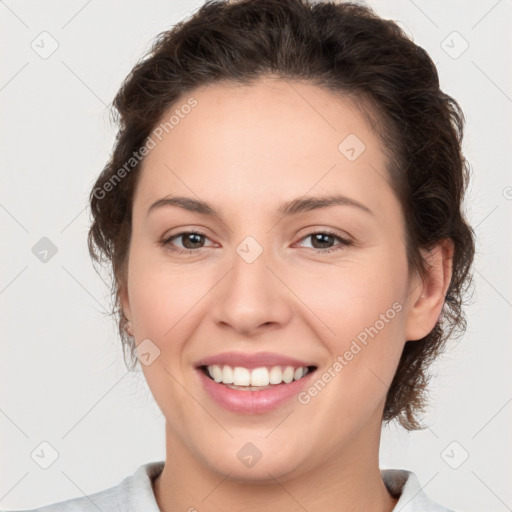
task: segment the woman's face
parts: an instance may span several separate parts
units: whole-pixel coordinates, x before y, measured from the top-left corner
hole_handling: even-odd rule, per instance
[[[377,139],[356,108],[314,85],[266,79],[248,87],[216,85],[198,89],[175,104],[164,120],[177,115],[167,127],[154,132],[134,199],[132,232],[128,264],[127,289],[122,302],[125,313],[132,323],[145,377],[166,420],[168,447],[204,468],[243,479],[291,477],[336,460],[354,461],[377,457],[381,421],[386,395],[406,340],[424,337],[434,325],[419,325],[413,310],[422,290],[420,279],[408,271],[404,241],[404,225],[400,205],[389,185],[384,156]],[[270,390],[234,390],[207,377],[198,366],[204,359],[235,351],[242,359],[220,356],[219,366],[239,367],[236,378],[270,378],[273,366],[291,367],[316,366],[315,370],[296,382],[271,385]],[[168,197],[188,197],[190,209],[177,204],[153,203]],[[326,207],[311,201],[335,196],[347,197]],[[193,211],[198,202],[205,203],[216,213]],[[268,358],[248,361],[242,357],[266,352]],[[192,108],[181,108],[192,95],[198,103]],[[182,235],[193,230],[205,235]],[[229,379],[229,368],[221,375]]]

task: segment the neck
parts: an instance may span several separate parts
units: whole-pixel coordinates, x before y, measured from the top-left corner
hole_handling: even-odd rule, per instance
[[[231,479],[226,475],[214,471],[195,456],[167,427],[166,432],[167,447],[166,462],[163,471],[152,483],[158,506],[162,512],[192,511],[210,512],[243,510],[247,512],[257,512],[267,509],[270,501],[273,509],[288,512],[303,510],[310,512],[360,512],[371,510],[375,512],[392,512],[398,500],[390,495],[382,479],[378,462],[378,455],[380,439],[380,421],[377,428],[373,427],[372,432],[361,431],[350,443],[341,450],[328,456],[321,465],[311,471],[289,478],[275,478],[270,475],[266,481],[249,482]]]

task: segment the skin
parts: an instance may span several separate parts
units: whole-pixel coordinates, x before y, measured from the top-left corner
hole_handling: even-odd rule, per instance
[[[161,352],[149,366],[141,365],[152,393],[166,420],[166,465],[152,485],[161,511],[261,511],[269,506],[279,511],[391,511],[397,500],[388,493],[380,474],[378,456],[383,408],[405,341],[423,338],[435,327],[451,277],[452,243],[446,240],[427,255],[431,266],[425,281],[407,268],[402,210],[387,178],[386,161],[378,138],[352,103],[314,85],[268,78],[246,87],[220,84],[198,89],[178,100],[171,110],[178,108],[192,95],[199,103],[147,155],[134,198],[131,241],[126,278],[121,294],[124,313],[131,322],[137,344],[148,337]],[[293,399],[273,412],[249,416],[227,411],[211,400],[201,384],[193,364],[201,358],[230,350],[251,352],[268,351],[298,357],[318,365],[318,375],[327,370],[364,328],[374,324],[397,301],[403,308],[306,406]],[[283,217],[276,212],[280,204],[305,195],[319,196],[340,193],[368,206],[373,215],[351,206],[339,205]],[[212,205],[220,215],[209,217],[171,205],[146,213],[152,203],[171,194],[199,199]],[[337,148],[348,134],[355,134],[367,147],[355,161],[349,161]],[[247,236],[253,236],[264,252],[250,265],[235,250]],[[236,454],[249,441],[263,454],[253,467],[245,467]],[[321,244],[309,235],[327,229],[355,243],[345,247],[334,237]],[[206,238],[177,237],[164,248],[158,241],[194,228],[206,234]],[[173,253],[170,248],[192,248],[193,254]]]

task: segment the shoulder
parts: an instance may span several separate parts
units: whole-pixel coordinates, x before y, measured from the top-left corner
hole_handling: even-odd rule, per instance
[[[382,478],[388,490],[394,497],[399,499],[395,507],[392,512],[454,512],[454,511],[441,505],[430,498],[423,489],[415,473],[402,469],[381,469]]]
[[[104,512],[119,511],[117,497],[119,493],[118,488],[120,484],[111,488],[86,496],[78,497],[29,510],[11,511],[15,512],[98,512],[98,508]]]
[[[96,512],[100,511],[105,512],[120,512],[140,510],[147,512],[159,512],[152,488],[152,479],[163,470],[164,460],[142,464],[133,474],[128,476],[118,484],[107,489],[88,495],[78,497],[28,510],[12,511],[13,512]]]

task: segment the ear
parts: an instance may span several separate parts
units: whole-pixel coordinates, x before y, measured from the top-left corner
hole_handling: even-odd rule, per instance
[[[118,291],[120,303],[125,317],[126,317],[128,321],[131,321],[132,317],[131,316],[131,311],[128,293],[126,284],[122,284],[119,288],[119,293]]]
[[[410,306],[406,324],[406,340],[418,340],[429,334],[437,323],[443,307],[447,290],[451,282],[454,247],[453,239],[443,239],[430,251],[422,250],[422,254],[427,264],[427,274],[425,278],[411,282],[410,294],[412,302]]]

